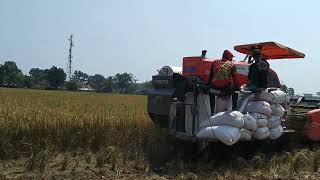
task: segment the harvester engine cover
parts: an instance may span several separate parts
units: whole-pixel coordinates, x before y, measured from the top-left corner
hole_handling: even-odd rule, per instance
[[[210,74],[210,72],[213,60],[208,59],[200,57],[184,57],[183,60],[183,73],[182,75],[187,78],[190,77],[198,77],[206,83],[208,82]]]

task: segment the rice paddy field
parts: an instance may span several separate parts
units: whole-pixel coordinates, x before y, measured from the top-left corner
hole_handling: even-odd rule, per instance
[[[0,179],[320,179],[320,146],[316,143],[309,143],[294,137],[284,138],[277,141],[272,141],[238,144],[232,147],[227,147],[221,144],[201,145],[199,153],[195,154],[190,150],[194,147],[191,143],[172,141],[164,131],[156,127],[149,118],[146,110],[147,104],[147,96],[104,94],[90,93],[0,88]]]

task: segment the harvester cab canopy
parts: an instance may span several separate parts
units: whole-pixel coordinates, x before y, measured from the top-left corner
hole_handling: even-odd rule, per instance
[[[234,50],[247,55],[247,56],[244,61],[248,58],[247,57],[252,55],[251,51],[252,47],[257,47],[261,50],[262,56],[263,58],[267,60],[280,59],[287,59],[300,58],[304,58],[305,56],[306,55],[298,51],[285,46],[275,42],[260,42],[262,43],[258,43],[241,45],[234,46]]]

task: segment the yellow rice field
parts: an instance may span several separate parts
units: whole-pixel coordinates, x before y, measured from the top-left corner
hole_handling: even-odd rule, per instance
[[[206,179],[210,178],[217,179],[275,179],[279,178],[298,179],[318,179],[320,175],[320,152],[318,144],[308,144],[285,142],[266,142],[251,146],[243,145],[236,145],[232,148],[219,145],[220,149],[209,149],[196,159],[184,160],[179,152],[171,152],[172,143],[168,143],[167,135],[152,123],[146,111],[147,101],[146,96],[121,95],[89,93],[0,88],[0,179],[12,178],[21,179],[82,179]],[[185,150],[191,147],[180,145]]]
[[[0,88],[0,143],[3,144],[2,149],[19,144],[18,149],[29,144],[43,146],[50,144],[54,144],[60,148],[76,147],[98,149],[102,146],[107,146],[109,145],[116,146],[136,147],[148,141],[154,127],[150,120],[146,111],[146,96],[113,95],[90,93],[82,93],[17,89],[8,89]]]

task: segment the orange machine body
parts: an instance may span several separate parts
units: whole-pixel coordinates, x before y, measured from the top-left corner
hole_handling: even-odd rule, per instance
[[[295,50],[275,42],[264,42],[260,43],[248,44],[234,46],[235,50],[243,54],[247,55],[247,57],[251,55],[251,47],[255,46],[260,48],[263,58],[267,60],[285,59],[289,59],[304,58],[305,56],[304,54]],[[206,83],[208,83],[213,60],[214,61],[218,59],[210,59],[199,56],[197,57],[183,57],[183,66],[182,75],[185,77],[191,77],[195,76],[200,78]],[[235,84],[239,86],[250,83],[248,77],[250,62],[243,60],[245,61],[233,61],[236,67],[236,80]],[[274,81],[279,81],[277,74],[274,70],[270,69],[272,77],[277,79]]]
[[[214,60],[200,57],[184,57],[183,60],[183,64],[182,75],[185,77],[198,77],[204,81],[206,83],[208,82],[210,74],[211,67]]]
[[[207,84],[208,82],[213,61],[216,61],[214,59],[210,59],[199,57],[184,57],[183,60],[183,66],[182,75],[185,77],[198,77],[203,81]],[[251,65],[246,62],[237,62],[233,61],[236,67],[236,75],[235,73],[236,78],[235,78],[237,82],[234,83],[238,85],[240,86],[244,84],[249,84],[250,82],[248,79],[249,66]]]
[[[320,109],[316,109],[309,111],[307,114],[307,121],[306,130],[306,134],[309,139],[313,141],[319,141],[320,139]]]

